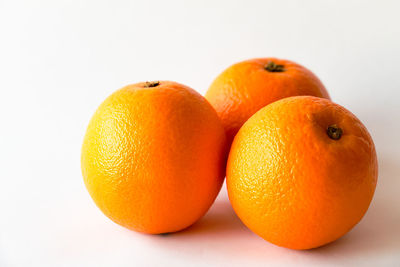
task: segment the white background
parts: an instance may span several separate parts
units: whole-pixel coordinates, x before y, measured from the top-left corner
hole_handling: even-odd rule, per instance
[[[0,266],[249,266],[255,265],[376,266],[400,266],[400,161],[400,5],[398,1],[182,1],[10,1],[0,0],[0,262]],[[266,242],[245,228],[234,214],[227,199],[225,187],[207,215],[188,230],[167,236],[148,236],[126,230],[110,221],[97,209],[85,189],[80,171],[80,147],[88,121],[99,104],[115,90],[127,84],[147,80],[173,80],[186,84],[203,93],[218,73],[231,64],[244,59],[271,56],[290,59],[305,65],[317,74],[327,87],[333,100],[349,109],[361,119],[370,131],[377,148],[380,170],[377,191],[368,213],[357,227],[338,241],[324,247],[308,251],[294,251],[277,247]]]

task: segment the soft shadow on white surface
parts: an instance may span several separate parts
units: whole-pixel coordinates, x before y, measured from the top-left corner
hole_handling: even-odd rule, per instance
[[[400,186],[399,174],[400,167],[397,163],[396,150],[387,145],[392,141],[386,141],[380,136],[378,144],[379,173],[378,186],[370,208],[363,220],[349,233],[335,242],[323,247],[307,251],[298,251],[277,247],[265,241],[246,228],[235,214],[226,196],[226,186],[223,187],[220,195],[208,213],[194,225],[183,231],[166,235],[148,235],[136,233],[114,224],[98,210],[84,188],[79,172],[72,173],[78,182],[70,187],[66,187],[68,192],[74,192],[62,201],[54,202],[47,199],[58,199],[46,193],[42,199],[31,202],[18,198],[18,194],[10,194],[15,205],[6,212],[8,220],[0,221],[3,231],[0,236],[0,266],[166,266],[283,266],[397,266],[400,261],[400,206],[398,190]]]
[[[400,184],[397,180],[397,176],[400,172],[400,167],[390,158],[382,155],[380,159],[380,175],[377,190],[369,210],[360,223],[350,232],[335,242],[319,248],[305,251],[298,251],[277,247],[261,239],[245,227],[234,213],[224,192],[204,218],[186,230],[177,233],[148,237],[155,246],[167,250],[180,251],[184,254],[202,258],[206,256],[201,253],[218,257],[233,257],[239,262],[248,262],[280,264],[296,263],[329,265],[334,263],[349,264],[364,258],[367,265],[381,263],[384,256],[400,253],[400,213],[396,191]]]

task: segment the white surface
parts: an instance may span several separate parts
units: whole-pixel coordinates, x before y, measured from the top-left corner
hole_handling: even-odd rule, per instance
[[[254,265],[331,266],[400,266],[400,200],[399,196],[400,150],[399,133],[400,103],[400,31],[399,2],[391,1],[144,1],[0,1],[0,177],[0,266],[250,266]],[[326,85],[334,101],[347,107],[361,119],[370,131],[376,144],[380,170],[377,191],[371,207],[362,222],[346,236],[330,245],[310,251],[293,251],[273,246],[247,230],[235,216],[227,200],[225,187],[216,203],[204,218],[188,230],[168,236],[147,236],[128,231],[109,221],[95,206],[84,187],[80,171],[80,146],[89,119],[102,100],[115,90],[129,83],[148,80],[168,79],[184,83],[203,93],[216,75],[230,64],[245,58],[273,56],[295,60],[313,70]]]

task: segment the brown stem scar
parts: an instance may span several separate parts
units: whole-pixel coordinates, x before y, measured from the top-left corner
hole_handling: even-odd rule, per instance
[[[285,71],[284,66],[285,65],[276,64],[275,62],[271,61],[269,61],[265,67],[265,71],[266,70],[270,72],[283,72]]]
[[[341,137],[343,133],[343,130],[335,124],[328,126],[327,130],[327,134],[331,139],[335,140],[339,140]]]
[[[145,89],[146,88],[156,87],[161,84],[160,83],[159,81],[151,81],[153,82],[146,81],[144,85]]]

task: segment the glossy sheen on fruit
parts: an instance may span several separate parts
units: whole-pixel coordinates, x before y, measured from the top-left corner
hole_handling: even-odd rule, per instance
[[[154,234],[178,231],[191,225],[204,215],[215,199],[221,187],[225,172],[224,168],[226,157],[226,140],[222,125],[214,109],[203,97],[193,90],[183,85],[167,81],[156,83],[140,83],[127,86],[117,91],[105,100],[98,109],[89,124],[82,148],[82,172],[86,186],[92,198],[103,213],[117,223],[132,230]]]
[[[367,211],[377,183],[377,159],[373,142],[367,130],[355,116],[344,108],[326,99],[307,96],[285,98],[269,105],[259,111],[246,122],[235,137],[229,156],[227,168],[227,187],[231,204],[239,217],[251,230],[266,240],[277,245],[294,249],[310,249],[326,244],[339,238],[355,226]],[[327,134],[330,126],[343,131],[329,130],[331,137]]]
[[[263,107],[273,102],[286,97],[304,95],[308,95],[326,98],[330,99],[328,93],[320,81],[312,72],[300,65],[290,61],[273,58],[258,58],[240,62],[231,66],[221,73],[213,82],[209,88],[205,96],[210,103],[215,108],[223,123],[230,144],[237,132],[246,120],[250,118],[253,114]]]

